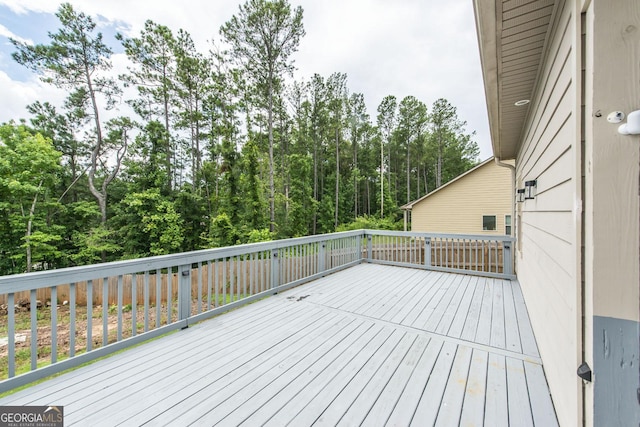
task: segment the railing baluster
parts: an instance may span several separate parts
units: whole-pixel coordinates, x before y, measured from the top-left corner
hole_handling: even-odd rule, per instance
[[[8,324],[8,377],[11,378],[15,376],[15,297],[14,293],[9,293],[7,300]]]
[[[86,301],[87,323],[87,329],[86,334],[87,338],[86,347],[86,352],[91,352],[93,344],[92,330],[93,328],[92,324],[93,314],[93,280],[91,279],[86,282]]]
[[[221,305],[219,299],[219,288],[220,284],[219,273],[219,260],[215,260],[214,265],[215,274],[214,277],[215,277],[214,284],[214,307],[218,307]]]
[[[212,262],[209,259],[207,262],[207,310],[211,310],[212,305],[211,304],[213,280]]]
[[[69,357],[75,357],[75,346],[76,324],[76,283],[69,283],[69,314],[70,318],[69,323]]]
[[[200,263],[197,263],[197,276],[198,274],[197,283],[198,291],[197,312],[198,314],[202,312],[202,299],[203,295],[202,284],[202,262],[198,262]]]
[[[149,283],[150,275],[149,271],[145,271],[144,276],[144,292],[143,290],[144,298],[144,332],[148,332],[149,328]]]
[[[167,270],[167,304],[166,302],[167,308],[167,325],[172,323],[173,301],[172,283],[173,281],[173,267],[169,267]]]
[[[51,362],[52,364],[57,362],[57,286],[51,286],[51,305],[50,307],[51,311]]]
[[[118,274],[117,283],[117,340],[118,342],[122,340],[123,318],[123,276]]]
[[[31,323],[30,348],[31,370],[37,369],[37,308],[37,292],[34,288],[30,292],[30,311],[31,309],[30,317]]]
[[[247,291],[247,275],[248,257],[244,256],[246,257],[242,257],[242,261],[241,268],[243,280],[243,298],[245,298],[248,296]]]
[[[108,298],[108,277],[103,277],[102,308],[103,332],[103,342],[102,346],[105,347],[108,343],[108,307],[109,303]]]
[[[161,324],[161,320],[162,292],[161,281],[162,283],[162,273],[160,269],[155,269],[156,287],[156,328],[159,328]]]
[[[227,301],[226,302],[227,281],[227,261],[226,256],[223,260],[222,283],[223,287],[222,304],[220,305],[225,305]]]
[[[134,272],[131,276],[131,311],[132,317],[131,321],[132,327],[131,331],[131,336],[135,336],[137,332],[137,276]]]

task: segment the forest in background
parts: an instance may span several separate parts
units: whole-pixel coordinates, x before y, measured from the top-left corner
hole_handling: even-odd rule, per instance
[[[54,105],[44,99],[27,106],[28,118],[0,125],[0,275],[156,255],[358,228],[402,228],[399,206],[426,194],[477,164],[479,150],[451,102],[439,98],[429,107],[415,97],[385,96],[372,119],[367,110],[363,94],[349,92],[347,74],[337,72],[328,76],[314,75],[307,81],[292,80],[293,58],[304,32],[302,8],[294,8],[285,0],[248,0],[220,29],[220,42],[211,42],[208,52],[198,51],[187,30],[174,31],[150,20],[136,37],[117,36],[129,60],[128,72],[114,77],[111,62],[112,49],[97,30],[94,19],[63,3],[58,10],[59,30],[49,33],[49,44],[30,45],[13,39],[16,61],[39,75],[42,80],[67,92],[63,105]]]

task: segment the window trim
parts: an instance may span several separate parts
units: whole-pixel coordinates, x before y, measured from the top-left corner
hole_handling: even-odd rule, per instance
[[[505,214],[504,217],[504,221],[505,235],[510,236],[512,236],[513,228],[513,219],[511,214]],[[505,232],[507,231],[507,227],[509,227],[510,231],[509,233]],[[509,224],[507,224],[507,216],[509,219]]]

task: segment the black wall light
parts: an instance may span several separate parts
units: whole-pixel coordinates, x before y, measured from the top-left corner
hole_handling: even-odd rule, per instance
[[[523,188],[521,189],[517,189],[516,200],[518,203],[524,202],[525,198],[525,189]]]
[[[537,180],[531,180],[525,182],[525,199],[534,199],[536,195]]]

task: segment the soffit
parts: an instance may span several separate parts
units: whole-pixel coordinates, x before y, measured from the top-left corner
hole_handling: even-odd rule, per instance
[[[502,159],[515,158],[520,144],[520,139],[530,105],[516,106],[516,102],[522,100],[532,100],[540,64],[544,55],[545,44],[554,9],[555,0],[474,0],[479,44],[494,155]]]

